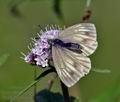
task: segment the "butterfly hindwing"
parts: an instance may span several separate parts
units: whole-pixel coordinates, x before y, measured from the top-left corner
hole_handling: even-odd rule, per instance
[[[84,56],[80,54],[78,54],[67,49],[56,46],[57,47],[53,46],[52,49],[52,53],[54,65],[59,76],[62,81],[66,86],[70,87],[74,85],[77,81],[90,71],[91,67],[91,64],[90,59],[85,56]]]

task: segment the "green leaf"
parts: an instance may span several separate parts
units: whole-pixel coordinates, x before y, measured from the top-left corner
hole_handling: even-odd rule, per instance
[[[53,0],[53,9],[55,13],[61,21],[61,23],[65,24],[64,23],[63,16],[61,8],[61,0]]]
[[[9,54],[3,54],[0,58],[0,67],[7,61]]]
[[[99,96],[94,99],[93,99],[89,102],[118,102],[118,101],[120,98],[120,80],[117,81],[119,82],[117,82],[108,89],[103,93]]]
[[[83,102],[78,98],[77,98],[73,101],[76,102]]]
[[[0,94],[0,102],[10,102],[8,98],[4,98],[3,95]]]
[[[11,0],[11,2],[9,4],[10,9],[10,13],[15,17],[21,17],[22,15],[19,9],[19,6],[23,4],[25,2],[29,0]]]
[[[12,99],[11,100],[10,102],[14,102],[16,99],[17,98],[23,94],[27,91],[38,82],[41,80],[39,79],[41,79],[48,74],[55,71],[53,70],[55,69],[49,69],[45,71],[38,76],[35,80],[36,81],[34,81],[24,89],[18,93],[19,94]]]
[[[11,14],[16,17],[21,17],[21,13],[17,5],[13,5],[12,7],[11,5],[10,12]]]
[[[92,68],[92,71],[95,72],[105,74],[110,73],[112,72],[108,69],[100,69]]]
[[[37,94],[36,95],[34,98],[35,100],[35,102],[64,102],[64,100],[63,96],[59,93],[50,92],[50,91],[45,89],[43,90],[42,90]],[[70,102],[76,102],[73,100],[76,100],[74,99],[76,98],[71,96],[70,98]],[[78,102],[80,101],[75,101]]]

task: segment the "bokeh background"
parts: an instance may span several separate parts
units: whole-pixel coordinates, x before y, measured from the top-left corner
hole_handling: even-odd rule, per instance
[[[30,84],[33,80],[34,67],[27,64],[19,57],[23,56],[20,53],[21,51],[26,53],[28,52],[27,45],[31,42],[30,38],[35,36],[40,29],[38,26],[39,24],[43,28],[48,24],[56,24],[61,25],[62,21],[55,11],[54,8],[54,4],[55,0],[0,0],[0,57],[0,102],[7,102],[16,95],[23,89]],[[120,102],[120,44],[120,12],[119,14],[120,6],[120,0],[92,0],[91,7],[93,13],[92,14],[91,22],[96,23],[99,44],[98,48],[94,54],[90,56],[92,63],[92,67],[95,69],[109,69],[112,73],[98,73],[91,70],[90,74],[80,80],[74,87],[70,88],[70,94],[74,96],[78,97],[84,102]],[[81,22],[81,18],[84,13],[86,2],[86,0],[61,0],[60,7],[60,11],[62,12],[62,16],[64,20],[64,24],[68,26]],[[33,88],[32,88],[17,99],[16,102],[33,102]],[[38,91],[42,89],[47,85],[47,81],[52,75],[49,75],[41,80],[37,85],[37,89]],[[56,79],[51,91],[56,92],[61,92],[60,84],[58,79]],[[38,75],[44,70],[37,68]]]

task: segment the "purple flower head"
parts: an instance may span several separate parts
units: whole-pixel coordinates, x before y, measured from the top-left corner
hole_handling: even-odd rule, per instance
[[[26,55],[24,59],[25,61],[26,62],[30,64],[35,64],[42,67],[47,67],[48,65],[49,60],[50,60],[52,55],[51,46],[48,41],[50,40],[48,39],[55,39],[58,35],[60,31],[60,29],[53,28],[53,29],[46,30],[45,32],[41,31],[40,33],[37,34],[39,35],[37,39],[33,39],[34,43],[33,46],[34,46],[31,50],[29,54],[27,56]],[[40,35],[41,32],[41,36]]]

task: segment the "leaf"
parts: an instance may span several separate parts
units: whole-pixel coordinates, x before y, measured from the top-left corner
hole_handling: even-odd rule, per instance
[[[3,54],[0,58],[0,67],[7,61],[9,54]]]
[[[17,5],[13,5],[12,7],[11,5],[10,12],[11,14],[16,17],[21,17],[21,13]]]
[[[16,99],[17,98],[23,94],[27,91],[38,82],[41,80],[39,79],[41,79],[48,74],[55,71],[53,70],[55,69],[49,69],[45,71],[38,76],[35,80],[36,81],[34,81],[24,89],[18,93],[19,94],[12,99],[11,100],[10,102],[14,102]]]
[[[76,102],[83,102],[78,98],[77,98],[73,101]]]
[[[117,82],[108,89],[103,93],[99,96],[94,99],[93,99],[90,101],[88,102],[118,102],[118,101],[120,98],[120,80],[117,81],[119,82]]]
[[[0,98],[0,102],[10,102],[9,99],[6,99],[1,96]]]
[[[59,93],[55,93],[48,91],[50,90],[43,89],[45,90],[42,90],[38,93],[36,94],[34,98],[35,102],[64,102],[64,100],[63,96]],[[70,102],[80,102],[78,101],[74,101],[75,99],[75,97],[71,96],[70,98]]]
[[[21,17],[22,15],[19,9],[19,6],[25,2],[26,1],[28,0],[11,0],[11,2],[9,4],[10,8],[10,12],[13,16],[17,17]]]
[[[61,0],[54,0],[53,3],[53,9],[55,13],[62,22],[63,22],[63,16],[61,8]]]
[[[92,71],[95,72],[104,74],[108,73],[112,73],[111,72],[109,69],[100,69],[92,68]]]

